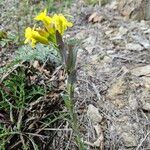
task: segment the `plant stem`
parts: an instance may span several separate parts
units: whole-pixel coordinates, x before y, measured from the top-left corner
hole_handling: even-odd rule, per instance
[[[72,84],[67,83],[69,84],[67,84],[68,90],[68,99],[70,103],[69,112],[71,120],[71,125],[75,134],[75,139],[78,146],[79,150],[85,150],[84,144],[82,143],[79,131],[78,121],[77,120],[77,116],[75,112],[74,97],[74,85]]]

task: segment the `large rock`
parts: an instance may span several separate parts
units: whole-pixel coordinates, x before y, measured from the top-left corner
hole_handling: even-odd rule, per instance
[[[118,9],[120,13],[128,19],[130,19],[130,18],[134,20],[150,20],[150,1],[148,0],[117,0],[118,2]]]

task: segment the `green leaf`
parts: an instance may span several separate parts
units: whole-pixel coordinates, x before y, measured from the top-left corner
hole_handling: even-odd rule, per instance
[[[61,56],[63,64],[65,64],[66,66],[67,54],[66,48],[61,35],[57,30],[56,32],[56,39],[58,47],[59,52]]]
[[[7,43],[6,41],[0,41],[0,45],[3,47],[5,47]]]

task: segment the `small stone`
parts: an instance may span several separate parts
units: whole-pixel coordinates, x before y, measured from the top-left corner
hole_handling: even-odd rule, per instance
[[[136,136],[132,134],[127,132],[123,132],[122,135],[121,135],[124,141],[125,146],[128,147],[136,147],[137,146],[137,142],[135,137]]]
[[[91,119],[92,123],[97,124],[95,123],[100,123],[102,121],[102,117],[98,110],[98,108],[97,108],[91,104],[88,106],[87,115],[90,119]]]
[[[35,69],[39,69],[40,65],[39,66],[39,61],[35,60],[33,64],[33,66]]]
[[[113,33],[115,31],[112,29],[108,30],[104,33],[107,35],[109,35]]]
[[[126,88],[124,85],[124,82],[122,78],[118,79],[120,80],[116,80],[118,81],[112,85],[108,90],[108,97],[111,99],[115,99],[115,96],[119,95],[124,94],[124,92]]]
[[[129,98],[129,105],[132,110],[136,110],[138,107],[138,103],[134,95],[130,95]]]
[[[147,102],[143,105],[142,109],[147,111],[150,112],[150,101],[149,103]]]
[[[85,43],[83,45],[88,52],[90,55],[95,47],[96,39],[96,37],[92,36],[91,36],[90,36],[83,41]]]
[[[138,35],[132,35],[132,38],[137,42],[142,45],[145,49],[149,49],[150,48],[150,44],[149,40],[140,35],[136,34]]]
[[[150,77],[144,76],[140,78],[144,81],[144,86],[146,89],[150,90]]]
[[[147,66],[138,67],[131,70],[131,73],[137,76],[146,76],[150,75],[150,65],[145,65]]]
[[[119,33],[118,34],[123,36],[123,35],[127,34],[128,30],[128,29],[122,26],[119,28]]]
[[[123,99],[114,99],[116,100],[112,101],[113,104],[120,109],[123,109],[121,108],[125,107],[125,103]]]
[[[97,12],[93,12],[95,13],[92,13],[88,19],[88,22],[97,23],[97,22],[101,22],[105,19],[104,18],[101,14],[100,16]]]
[[[135,51],[139,51],[143,50],[143,47],[139,44],[133,43],[129,43],[127,44],[126,45],[126,49]]]

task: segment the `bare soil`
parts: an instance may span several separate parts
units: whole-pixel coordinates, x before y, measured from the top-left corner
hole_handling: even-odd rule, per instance
[[[110,149],[114,150],[137,149],[135,150],[144,149],[150,149],[150,43],[149,39],[150,37],[149,22],[143,20],[139,22],[137,21],[127,20],[121,16],[113,5],[106,5],[105,7],[95,6],[87,6],[79,0],[72,7],[72,14],[74,14],[75,22],[74,28],[68,33],[72,36],[83,42],[78,52],[78,78],[75,97],[76,101],[76,109],[79,115],[79,119],[81,124],[81,132],[83,129],[83,141],[89,145],[87,149],[91,149],[95,145],[94,143],[100,136],[104,137],[99,139],[99,145],[96,149]],[[99,122],[94,123],[87,114],[89,108],[89,104],[91,104],[97,108],[98,108],[99,112],[103,119]],[[100,124],[100,134],[97,136],[95,125]]]

